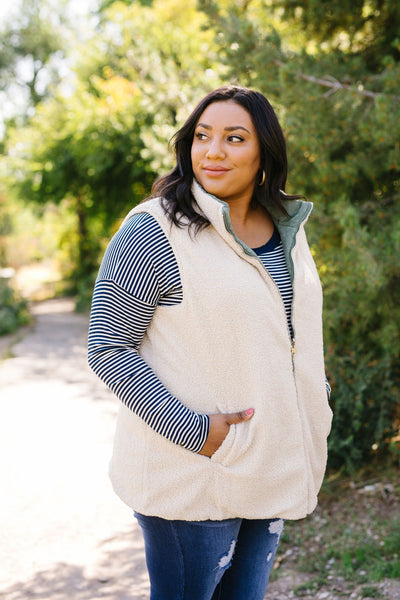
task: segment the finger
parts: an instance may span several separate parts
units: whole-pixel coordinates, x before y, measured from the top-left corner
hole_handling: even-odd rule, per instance
[[[225,415],[226,419],[226,421],[229,425],[234,424],[240,423],[241,422],[246,421],[252,418],[254,414],[254,410],[253,408],[249,408],[249,409],[235,413],[229,413]]]

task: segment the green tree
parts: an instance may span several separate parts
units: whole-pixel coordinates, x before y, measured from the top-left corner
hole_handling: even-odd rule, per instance
[[[75,91],[67,98],[60,89],[48,99],[38,104],[35,113],[25,128],[7,132],[8,166],[21,196],[38,203],[69,201],[75,212],[77,224],[75,266],[72,277],[79,284],[92,277],[98,263],[100,240],[114,228],[118,220],[131,207],[150,193],[151,184],[160,169],[164,171],[171,165],[171,156],[167,148],[167,142],[195,97],[197,85],[215,87],[218,78],[207,57],[213,49],[213,34],[205,29],[206,17],[196,10],[194,1],[189,2],[183,15],[177,0],[154,2],[150,8],[134,2],[128,6],[119,2],[112,5],[103,15],[96,35],[82,47],[81,61],[76,68]],[[208,68],[207,81],[203,77]]]
[[[62,47],[63,43],[59,18],[55,13],[51,19],[45,2],[36,0],[23,0],[20,10],[17,14],[12,14],[0,27],[0,98],[1,102],[0,119],[0,140],[4,136],[7,126],[22,126],[33,111],[35,106],[47,95],[51,84],[58,79],[56,64],[63,56]],[[27,321],[28,315],[26,304],[11,287],[8,281],[0,279],[0,334],[9,333]],[[8,266],[8,239],[13,231],[12,207],[14,199],[7,191],[3,178],[0,185],[0,267]],[[0,153],[3,153],[4,141],[0,143]]]
[[[400,6],[396,0],[339,0],[333,3],[326,0],[281,0],[275,3],[277,8],[283,8],[283,19],[287,19],[291,24],[299,26],[312,40],[323,48],[338,49],[359,55],[370,71],[375,71],[380,69],[387,56],[391,56],[397,63],[400,58],[399,33],[400,29]]]
[[[21,116],[25,115],[29,106],[36,106],[49,92],[49,85],[60,80],[57,65],[64,56],[65,36],[65,30],[62,26],[62,17],[58,12],[52,11],[49,5],[43,0],[23,0],[19,11],[7,19],[0,31],[0,88],[3,92],[3,98],[7,98],[19,109],[11,115],[19,114]]]

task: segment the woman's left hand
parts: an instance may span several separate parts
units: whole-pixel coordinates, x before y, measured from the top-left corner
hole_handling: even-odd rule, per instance
[[[209,415],[210,422],[209,433],[205,443],[199,454],[209,457],[211,457],[222,444],[229,432],[230,425],[239,423],[250,420],[253,416],[255,410],[251,408],[245,411],[241,411],[234,413],[222,413]]]

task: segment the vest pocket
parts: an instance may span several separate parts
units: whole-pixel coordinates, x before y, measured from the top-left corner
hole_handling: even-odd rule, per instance
[[[237,430],[237,425],[233,424],[234,425],[230,425],[230,429],[225,439],[221,445],[213,455],[212,455],[210,460],[224,466],[231,464],[235,455],[234,449]]]

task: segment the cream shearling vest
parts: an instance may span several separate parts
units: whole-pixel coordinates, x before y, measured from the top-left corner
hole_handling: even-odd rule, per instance
[[[293,277],[294,295],[292,317],[297,346],[293,355],[283,303],[278,288],[253,251],[235,237],[230,226],[228,205],[207,193],[195,182],[193,192],[199,207],[212,224],[195,236],[189,234],[187,229],[171,225],[157,198],[135,207],[129,215],[146,211],[156,219],[168,238],[177,260],[183,289],[183,301],[176,306],[158,306],[141,345],[140,353],[169,391],[188,407],[200,413],[233,412],[253,407],[256,412],[250,421],[231,426],[227,438],[211,459],[178,446],[156,433],[122,403],[119,409],[110,474],[114,490],[123,501],[140,513],[171,519],[196,520],[218,520],[235,517],[300,519],[315,509],[326,465],[327,443],[332,414],[328,404],[325,383],[322,334],[322,295],[318,275],[305,236],[303,224],[311,208],[302,202],[287,202],[295,216],[278,224]]]

